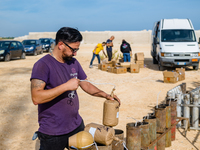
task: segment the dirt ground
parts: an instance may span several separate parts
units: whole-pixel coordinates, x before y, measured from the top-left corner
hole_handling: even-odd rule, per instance
[[[30,85],[30,78],[33,65],[36,61],[48,53],[36,56],[26,56],[26,60],[12,60],[9,62],[0,62],[0,120],[0,150],[37,150],[39,145],[38,140],[32,141],[33,133],[38,130],[37,115],[37,106],[33,105],[31,100]],[[138,74],[136,73],[115,74],[102,71],[97,69],[97,60],[94,61],[94,67],[90,70],[89,65],[92,55],[92,51],[95,45],[93,44],[82,44],[76,57],[81,64],[87,75],[89,80],[96,83],[113,83],[116,87],[115,94],[120,98],[122,103],[120,108],[119,117],[119,124],[113,128],[124,130],[124,135],[126,138],[126,123],[135,122],[132,118],[140,120],[149,113],[152,112],[152,108],[157,105],[157,96],[160,91],[158,102],[162,102],[165,98],[166,92],[182,83],[182,82],[172,84],[163,83],[163,75],[162,71],[159,71],[157,65],[152,64],[152,59],[150,55],[150,45],[132,45],[133,54],[137,52],[144,52],[145,56],[145,68],[142,68]],[[87,94],[79,87],[78,91],[80,103],[80,109],[79,111],[84,120],[85,125],[92,122],[102,124],[103,106],[104,99],[91,96]],[[182,134],[183,130],[176,130],[176,140],[172,142],[172,146],[165,150],[183,150],[200,149],[200,132],[192,130],[187,132],[187,136],[185,138]],[[182,81],[186,83],[187,90],[190,90],[200,86],[200,70],[195,71],[188,68],[186,71],[186,79]],[[95,85],[109,94],[112,91],[113,85],[106,84],[104,85]],[[119,45],[115,45],[114,50],[119,50]]]

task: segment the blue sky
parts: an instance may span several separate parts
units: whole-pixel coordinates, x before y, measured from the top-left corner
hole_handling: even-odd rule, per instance
[[[165,18],[165,19],[176,18],[189,18],[192,22],[195,30],[200,30],[200,0],[55,0],[57,1],[49,0],[0,0],[0,37],[5,37],[12,36],[16,37],[26,35],[30,32],[57,32],[61,27],[66,26],[77,28],[81,31],[129,31],[152,30],[155,21]]]

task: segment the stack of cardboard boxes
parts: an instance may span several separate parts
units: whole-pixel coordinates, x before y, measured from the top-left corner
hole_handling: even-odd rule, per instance
[[[163,73],[164,79],[164,83],[177,83],[179,81],[185,80],[185,68],[176,68],[176,70],[170,71],[165,70]]]
[[[137,65],[138,63],[140,68],[144,68],[144,53],[135,53],[135,61]]]
[[[144,53],[135,53],[135,63],[132,63],[130,67],[130,72],[133,73],[139,73],[140,72],[140,68],[144,68]]]
[[[127,72],[127,68],[122,66],[118,65],[116,60],[111,60],[113,61],[106,62],[102,62],[102,63],[98,65],[98,68],[102,70],[103,71],[107,71],[113,73],[119,74],[122,73],[126,73]]]
[[[98,68],[102,70],[103,71],[107,71],[113,73],[119,74],[122,73],[126,73],[128,69],[132,73],[139,73],[140,69],[140,68],[144,68],[144,53],[137,53],[135,54],[135,58],[134,62],[121,62],[117,60],[113,60],[109,62],[103,61],[102,62],[102,63],[98,65]]]

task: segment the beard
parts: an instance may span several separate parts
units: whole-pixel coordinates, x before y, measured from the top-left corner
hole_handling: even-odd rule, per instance
[[[63,61],[64,59],[67,63],[67,61],[71,61],[73,58],[74,54],[70,55],[66,55],[66,53],[65,55],[66,49],[64,49],[62,59],[63,57]]]
[[[74,56],[63,56],[63,60],[67,61],[71,61],[73,57]]]

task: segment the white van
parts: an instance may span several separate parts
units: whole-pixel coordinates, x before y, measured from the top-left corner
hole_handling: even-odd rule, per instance
[[[176,67],[193,66],[193,69],[198,70],[199,66],[200,53],[199,48],[197,41],[192,23],[190,19],[163,19],[157,22],[156,22],[154,27],[152,31],[152,44],[151,55],[153,58],[153,63],[159,65],[159,70],[164,70],[164,66],[169,67]]]

